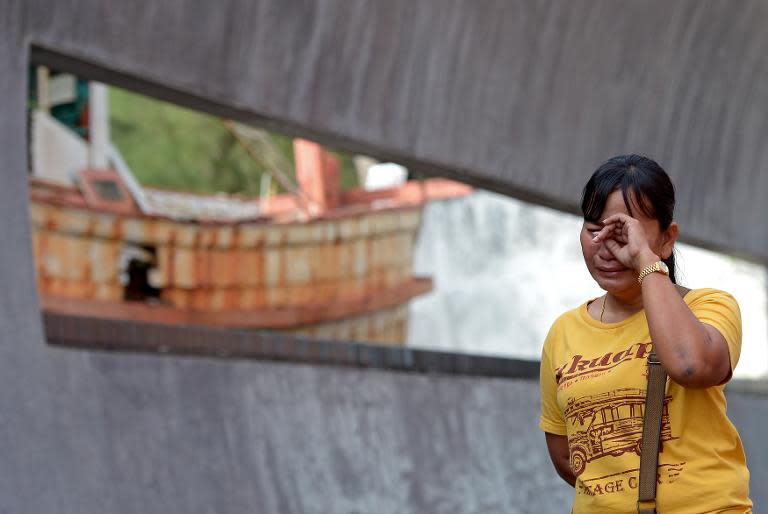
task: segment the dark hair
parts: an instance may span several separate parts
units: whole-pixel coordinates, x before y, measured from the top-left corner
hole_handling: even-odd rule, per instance
[[[636,204],[647,217],[658,220],[660,228],[663,232],[669,227],[673,219],[675,200],[675,190],[669,176],[661,166],[650,158],[634,154],[613,157],[601,165],[590,178],[583,190],[581,206],[584,219],[591,222],[599,222],[609,195],[620,189],[629,214],[633,216],[631,198],[634,197]],[[671,281],[676,284],[674,251],[668,259],[663,259],[669,268]]]

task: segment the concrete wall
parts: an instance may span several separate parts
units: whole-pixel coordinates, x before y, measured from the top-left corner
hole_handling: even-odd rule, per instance
[[[43,343],[33,271],[25,171],[25,76],[30,42],[75,57],[79,71],[244,120],[265,121],[283,129],[378,155],[398,157],[431,171],[446,170],[469,181],[568,208],[587,171],[608,154],[636,149],[657,155],[675,173],[681,193],[681,220],[692,238],[766,257],[765,207],[765,136],[766,8],[763,3],[675,2],[618,3],[608,0],[590,2],[358,1],[227,1],[107,2],[92,0],[3,0],[0,6],[0,145],[3,158],[0,194],[0,271],[0,512],[24,513],[157,512],[565,512],[568,492],[551,471],[535,424],[536,384],[511,380],[428,376],[256,362],[110,354],[53,348]],[[764,396],[742,396],[732,402],[761,484],[765,482],[765,451],[760,436],[767,415]],[[766,491],[755,488],[755,498],[766,506]]]
[[[24,81],[27,59],[16,13],[2,9],[12,16],[0,18],[0,96],[0,147],[4,156],[0,206],[2,288],[0,292],[0,444],[0,513],[156,513],[445,512],[526,512],[517,505],[535,505],[540,512],[559,512],[569,493],[548,468],[540,435],[535,432],[535,419],[513,414],[535,410],[535,384],[494,379],[442,378],[391,372],[238,361],[99,353],[50,347],[44,343],[35,291],[27,200]]]
[[[27,349],[38,357],[38,366],[25,369],[35,390],[3,402],[3,412],[18,418],[18,425],[2,439],[0,513],[218,513],[289,513],[562,512],[570,491],[550,469],[543,439],[536,428],[537,383],[496,379],[470,379],[299,365],[91,353],[38,346]],[[21,413],[15,404],[31,401],[30,412]]]
[[[768,60],[767,3],[756,0],[741,2],[737,8],[725,0],[616,2],[611,0],[538,1],[477,0],[358,0],[225,0],[214,2],[195,0],[108,2],[99,0],[15,1],[27,42],[70,56],[74,71],[240,119],[258,122],[354,150],[396,159],[428,172],[442,173],[534,201],[573,210],[588,175],[608,156],[630,151],[651,154],[669,169],[679,189],[679,218],[685,238],[768,260],[768,232],[762,228],[768,209],[763,200],[768,193],[768,147],[762,143],[768,136]],[[40,53],[40,58],[52,64],[65,64]]]
[[[750,479],[751,497],[755,506],[754,513],[764,512],[768,507],[768,490],[764,487],[768,482],[768,446],[765,441],[765,427],[768,420],[768,388],[763,387],[759,393],[751,393],[730,391],[727,395],[729,416],[738,429],[744,445],[751,475]],[[739,389],[736,385],[730,389]]]

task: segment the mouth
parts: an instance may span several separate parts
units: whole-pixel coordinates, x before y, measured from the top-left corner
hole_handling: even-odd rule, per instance
[[[596,268],[601,274],[608,275],[616,275],[626,271],[630,268],[622,267],[598,267]]]

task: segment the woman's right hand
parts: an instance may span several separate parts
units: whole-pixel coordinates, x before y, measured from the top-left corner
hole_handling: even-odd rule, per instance
[[[602,242],[621,264],[638,272],[648,265],[661,259],[651,250],[646,233],[641,223],[627,214],[619,213],[608,217],[603,222],[603,227],[593,239],[594,243]]]

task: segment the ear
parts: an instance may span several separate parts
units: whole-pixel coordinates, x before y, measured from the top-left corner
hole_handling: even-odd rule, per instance
[[[678,236],[679,228],[677,223],[673,221],[670,225],[661,235],[662,239],[661,254],[662,259],[668,259],[672,254],[674,245],[676,241]]]

